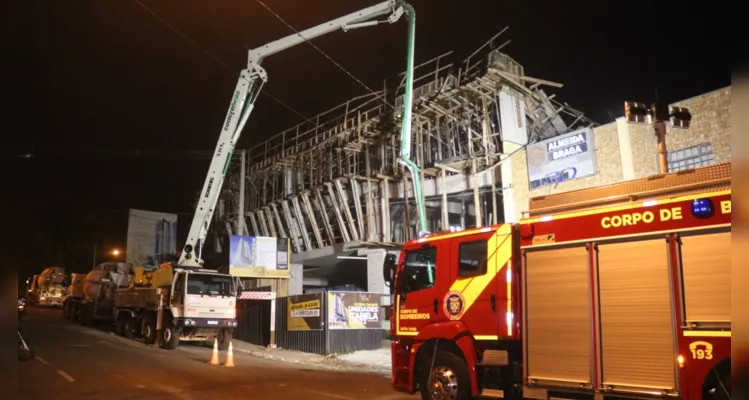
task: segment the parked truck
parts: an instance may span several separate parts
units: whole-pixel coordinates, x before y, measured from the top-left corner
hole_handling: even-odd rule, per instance
[[[383,271],[394,296],[394,311],[390,330],[392,337],[392,385],[401,392],[420,392],[423,399],[466,399],[478,396],[511,399],[730,399],[731,337],[730,265],[731,261],[731,163],[531,199],[529,215],[517,224],[505,224],[424,236],[405,244],[399,256],[387,256]]]
[[[62,306],[63,301],[66,290],[67,281],[64,268],[56,267],[47,267],[39,274],[34,276],[31,285],[29,295],[29,303],[35,306],[58,307]]]
[[[130,338],[143,338],[146,344],[157,344],[166,349],[175,349],[181,341],[209,341],[217,338],[220,349],[228,348],[236,323],[236,295],[233,281],[229,275],[219,273],[213,270],[172,268],[170,263],[163,264],[154,270],[147,270],[124,263],[108,262],[97,265],[86,277],[82,287],[82,296],[72,296],[67,299],[65,315],[70,319],[75,319],[88,327],[98,322],[114,323],[116,334]],[[161,329],[156,325],[161,314]]]

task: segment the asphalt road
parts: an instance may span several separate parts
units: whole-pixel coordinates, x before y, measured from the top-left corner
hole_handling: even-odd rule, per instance
[[[387,378],[371,375],[329,371],[303,367],[295,364],[273,361],[235,352],[233,368],[208,364],[211,350],[198,346],[184,345],[172,351],[149,347],[142,343],[118,337],[102,330],[82,327],[64,319],[60,310],[31,308],[26,316],[20,323],[22,334],[35,353],[35,359],[18,363],[18,399],[110,399],[114,400],[155,399],[207,400],[254,399],[290,400],[295,399],[344,400],[415,400],[416,396],[409,396],[393,391]],[[221,354],[221,362],[225,360],[225,354]]]

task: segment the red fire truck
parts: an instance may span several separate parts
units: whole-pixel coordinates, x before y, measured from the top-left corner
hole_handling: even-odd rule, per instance
[[[463,399],[477,397],[547,400],[552,399],[730,399],[731,304],[730,299],[731,191],[730,163],[532,199],[528,216],[518,224],[505,224],[426,236],[404,244],[399,257],[388,256],[383,269],[392,289],[394,309],[391,320],[392,350],[392,384],[396,390],[412,393],[419,391],[423,399]]]

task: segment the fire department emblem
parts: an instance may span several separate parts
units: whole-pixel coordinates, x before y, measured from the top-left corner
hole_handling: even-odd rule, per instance
[[[461,318],[465,310],[465,300],[461,293],[453,291],[446,294],[444,301],[444,310],[449,319],[453,320],[457,320]]]

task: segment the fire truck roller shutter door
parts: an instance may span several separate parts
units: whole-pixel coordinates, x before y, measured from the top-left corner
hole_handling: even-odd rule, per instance
[[[589,385],[591,381],[591,356],[592,340],[589,273],[590,263],[589,253],[583,245],[567,248],[546,249],[526,252],[526,290],[527,352],[528,374],[531,379],[562,382],[574,382],[581,385]]]
[[[598,262],[600,302],[600,320],[602,384],[623,387],[632,387],[655,390],[669,390],[676,387],[675,374],[675,338],[670,281],[668,243],[664,238],[598,245]]]

